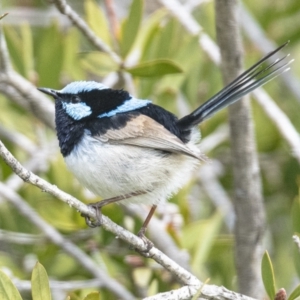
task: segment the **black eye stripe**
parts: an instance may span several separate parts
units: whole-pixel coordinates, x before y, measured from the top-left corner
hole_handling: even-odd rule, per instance
[[[74,94],[71,98],[71,103],[75,104],[81,102],[81,98],[80,100],[79,96],[75,95]]]

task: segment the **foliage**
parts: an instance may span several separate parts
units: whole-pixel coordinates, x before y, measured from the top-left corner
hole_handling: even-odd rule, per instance
[[[0,272],[0,283],[1,281],[0,287],[0,291],[1,299],[6,300],[14,299],[18,300],[22,299],[20,294],[17,289],[13,284],[7,275],[1,271]]]
[[[267,251],[266,251],[263,257],[262,262],[262,277],[264,285],[265,288],[270,299],[278,299],[274,296],[277,294],[276,291],[275,276],[273,266],[269,255]],[[293,300],[299,297],[300,297],[300,285],[298,285],[291,293],[289,297],[288,296],[288,300]]]
[[[262,262],[262,277],[265,288],[270,299],[274,299],[276,293],[275,282],[274,272],[270,257],[267,251],[266,251],[263,257]]]
[[[18,24],[2,23],[11,61],[15,70],[35,85],[59,89],[72,80],[103,80],[114,74],[132,74],[136,97],[149,99],[180,116],[185,111],[190,111],[219,90],[222,85],[219,69],[210,61],[199,45],[197,36],[190,35],[178,20],[161,7],[146,13],[142,0],[133,0],[116,36],[111,35],[109,16],[95,0],[85,1],[80,13],[99,37],[114,49],[127,64],[119,65],[106,53],[97,51],[77,29],[71,26],[63,29],[59,20],[53,19],[43,26],[35,26],[29,22]],[[297,197],[298,187],[299,166],[278,130],[258,105],[252,103],[261,168],[267,217],[267,247],[270,253],[262,258],[262,276],[268,296],[272,299],[276,291],[274,274],[279,285],[291,290],[294,282],[299,282],[300,272],[300,255],[291,238],[293,232],[300,234],[300,203]],[[215,207],[201,186],[201,180],[196,180],[172,198],[161,215],[169,234],[180,250],[189,252],[191,269],[200,279],[210,278],[210,283],[223,285],[230,289],[236,289],[234,265],[232,232],[224,220],[224,214]],[[76,245],[92,257],[96,265],[125,286],[138,298],[179,287],[177,282],[164,271],[131,251],[123,242],[101,229],[89,230],[78,213],[52,197],[28,185],[23,185],[18,192],[40,215],[66,237],[76,241]],[[40,231],[4,199],[0,199],[0,228],[4,231],[0,246],[0,267],[7,268],[18,278],[29,280],[32,268],[32,299],[50,299],[47,275],[60,281],[89,280],[92,275],[66,253],[39,235]],[[280,43],[292,38],[289,50],[294,58],[299,57],[299,22],[292,22],[299,15],[300,1],[292,0],[285,4],[271,1],[248,1],[244,2],[257,18],[270,39]],[[40,151],[40,146],[55,139],[55,133],[29,112],[4,95],[0,95],[0,126],[22,134],[32,142],[36,151]],[[66,168],[58,150],[39,174],[50,182],[87,203],[97,199],[83,190]],[[296,128],[300,128],[299,103],[283,85],[280,79],[267,84],[266,89],[290,118]],[[230,159],[228,142],[222,142],[207,155],[222,166],[219,179],[225,191],[230,195],[232,187]],[[134,232],[140,225],[140,221],[126,214],[121,206],[111,205],[102,211],[114,221]],[[214,26],[213,3],[207,2],[194,10],[195,17],[203,27],[203,31],[212,34]],[[94,295],[89,288],[69,292],[70,299],[115,299],[114,295],[106,289],[100,288]],[[5,274],[0,272],[0,299],[22,299],[19,293]],[[204,137],[214,133],[227,120],[223,111],[200,127]],[[25,162],[32,157],[32,153],[21,148],[0,134],[0,138],[21,162]],[[262,54],[245,38],[245,65],[249,65]],[[33,242],[13,244],[6,236],[13,236],[19,232]],[[0,160],[1,182],[6,182],[12,174],[10,169]],[[299,296],[299,286],[290,293],[290,300]],[[32,265],[32,256],[43,264]],[[299,63],[291,67],[299,73]],[[24,291],[23,299],[30,299]],[[293,259],[289,256],[293,251]]]
[[[38,300],[42,299],[45,300],[50,300],[52,299],[50,291],[48,275],[44,267],[38,262],[37,262],[33,270],[32,275],[31,281],[32,291],[32,300]],[[16,288],[13,283],[5,273],[0,270],[0,280],[1,284],[0,287],[0,291],[1,299],[6,300],[12,300],[10,299],[19,300],[23,300],[20,294]],[[97,292],[92,292],[87,295],[83,300],[100,300],[99,293]]]

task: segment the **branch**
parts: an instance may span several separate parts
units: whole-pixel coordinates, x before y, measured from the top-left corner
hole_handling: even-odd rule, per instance
[[[178,248],[174,241],[171,237],[166,230],[167,225],[163,221],[159,220],[156,216],[152,216],[151,221],[147,229],[147,232],[152,242],[169,257],[177,263],[184,268],[188,270],[190,269],[189,262],[189,254],[183,249]],[[141,219],[141,220],[145,220],[148,213],[148,211],[139,205],[133,205],[125,207],[125,211],[132,215]]]
[[[102,282],[97,279],[82,280],[64,281],[59,281],[50,279],[49,282],[51,290],[57,290],[61,291],[62,290],[68,292],[66,291],[71,291],[85,289],[98,288],[105,287]],[[31,281],[27,280],[21,280],[17,278],[11,278],[13,282],[19,291],[24,292],[31,292]]]
[[[110,47],[106,44],[93,32],[85,21],[67,4],[65,0],[54,0],[53,2],[61,13],[67,16],[70,20],[97,49],[106,53],[119,65],[121,65],[122,61],[120,57],[114,52],[112,51]]]
[[[115,9],[115,5],[113,2],[113,0],[105,0],[105,4],[108,16],[108,19],[110,24],[111,32],[115,42],[119,41],[118,40],[119,35],[120,31],[119,25]]]
[[[257,48],[261,50],[262,53],[266,54],[268,53],[277,47],[276,44],[267,38],[262,28],[250,13],[245,6],[241,3],[241,24],[243,27],[243,29],[246,33],[248,38],[255,44]],[[296,100],[300,101],[300,84],[299,79],[293,76],[291,72],[283,72],[280,77],[290,92],[294,94]]]
[[[46,241],[47,243],[47,238],[45,235],[41,234],[35,234],[23,233],[12,231],[11,231],[0,229],[0,240],[4,242],[23,245],[41,244],[45,244]],[[91,229],[90,230],[86,229],[78,231],[77,231],[71,234],[67,235],[66,239],[76,242],[89,239],[90,238],[94,235],[95,235],[95,230]]]
[[[66,203],[71,207],[73,207],[79,212],[92,218],[96,218],[96,214],[94,210],[90,208],[74,197],[60,190],[54,185],[52,185],[43,179],[24,168],[14,157],[8,150],[0,140],[0,155],[3,159],[12,169],[17,175],[21,177],[24,181],[36,186],[43,191],[48,193]],[[157,249],[154,247],[150,250],[149,254],[153,259],[162,265],[171,272],[178,276],[180,280],[186,284],[195,285],[199,283],[198,279],[173,262]],[[130,244],[142,252],[146,251],[146,246],[142,240],[128,231],[114,223],[107,217],[103,215],[103,222],[102,227],[108,231],[110,231],[121,239]]]
[[[190,34],[195,35],[199,35],[199,43],[202,48],[215,64],[219,64],[221,60],[220,56],[220,52],[217,45],[215,43],[207,34],[202,31],[202,28],[192,15],[185,7],[176,0],[159,0],[163,6],[167,8],[178,20]]]
[[[104,284],[115,293],[120,292],[123,288],[122,299],[132,299],[132,296],[120,285],[97,268],[92,260],[81,250],[71,242],[67,240],[57,231],[42,219],[37,214],[19,195],[2,183],[0,183],[0,195],[4,197],[14,204],[16,208],[41,230],[52,242],[58,245],[65,251],[69,253],[74,257],[88,270],[98,278],[101,278]],[[50,184],[46,181],[24,168],[13,156],[0,140],[0,155],[7,164],[11,167],[13,171],[25,181],[40,188],[41,190],[50,194],[73,207],[78,211],[92,218],[96,217],[95,212],[87,206],[72,196],[60,190],[55,186]],[[177,297],[177,292],[173,290],[172,295],[175,297],[167,299],[184,299],[192,297],[200,288],[203,284],[196,277],[179,265],[155,247],[149,250],[149,257],[154,260],[178,278],[181,282],[187,286],[183,288],[184,292],[185,298],[181,298]],[[130,244],[135,248],[142,252],[146,250],[146,246],[141,239],[114,223],[107,216],[102,216],[103,223],[102,227],[117,236],[124,241]],[[214,299],[229,299],[224,292],[224,288],[220,288],[215,286],[204,285],[201,294],[204,298]],[[234,295],[235,299],[251,299],[249,298],[244,298],[233,292],[229,292],[231,296]],[[178,293],[181,294],[181,288]]]
[[[264,209],[259,165],[255,142],[253,125],[250,107],[249,99],[245,98],[229,106],[229,116],[232,158],[234,181],[234,204],[236,215],[235,230],[235,259],[239,291],[244,294],[251,295],[261,295],[263,291],[260,272],[260,260],[262,256],[262,246],[263,234],[265,226],[265,213]],[[242,46],[238,20],[238,0],[215,0],[216,25],[217,37],[222,59],[221,68],[223,79],[225,86],[240,74],[242,67]]]
[[[52,101],[48,97],[41,94],[31,82],[30,82],[14,71],[10,71],[5,78],[2,78],[4,83],[15,88],[15,89],[23,99],[23,108],[25,104],[35,116],[41,120],[44,124],[53,129],[55,128],[54,121],[54,106]]]
[[[30,245],[38,243],[43,243],[45,242],[44,235],[38,234],[34,234],[22,233],[5,230],[0,229],[0,239],[1,243],[6,242],[23,245]]]
[[[256,299],[237,293],[233,292],[229,290],[224,287],[220,287],[213,285],[204,285],[197,290],[194,289],[193,292],[190,287],[183,287],[179,289],[159,294],[142,299],[145,300],[172,300],[189,299],[191,294],[196,293],[201,289],[201,293],[199,299],[205,299],[228,300],[254,300]],[[180,295],[180,297],[176,296]]]
[[[14,71],[10,71],[7,73],[0,73],[0,91],[7,96],[16,103],[26,110],[32,113],[41,121],[47,126],[53,129],[55,128],[54,121],[54,106],[47,96],[42,95],[36,88],[34,85]],[[2,50],[0,48],[0,53]]]
[[[15,158],[8,150],[0,140],[0,155],[3,159],[21,179],[34,185],[41,189],[42,191],[47,192],[66,203],[71,207],[75,208],[80,212],[91,217],[91,218],[95,218],[96,216],[95,212],[89,208],[81,202],[75,198],[60,190],[55,186],[50,184],[46,181],[24,168]]]
[[[3,31],[0,27],[0,71],[6,73],[13,69],[12,68],[9,57],[9,55],[6,42]]]
[[[92,274],[102,282],[105,287],[123,299],[127,299],[130,300],[134,299],[130,292],[125,289],[122,285],[112,278],[110,278],[108,274],[95,265],[95,262],[84,252],[73,243],[65,238],[56,230],[39,216],[19,195],[0,182],[0,195],[4,197],[10,201],[21,214],[25,216],[28,220],[39,228],[47,237],[51,241],[73,257],[80,264]],[[29,175],[30,172],[27,171]]]
[[[29,139],[24,135],[20,133],[6,128],[0,124],[0,135],[1,139],[5,139],[14,144],[25,151],[30,154],[33,153],[36,149],[37,148],[35,144]]]
[[[34,149],[36,150],[32,153],[32,157],[29,160],[24,163],[24,167],[33,172],[37,172],[37,173],[48,170],[49,161],[54,157],[54,154],[56,154],[58,150],[57,140],[56,139],[53,141],[45,144],[41,147]],[[19,176],[14,173],[8,177],[5,181],[4,184],[15,191],[21,187],[24,182],[22,180]],[[0,197],[0,203],[2,199]]]
[[[273,122],[282,136],[288,143],[291,149],[291,153],[297,160],[300,165],[300,137],[298,132],[293,125],[289,119],[286,115],[263,89],[256,89],[253,93],[256,100],[265,112]]]
[[[201,185],[203,189],[217,209],[221,212],[224,217],[224,220],[230,232],[233,232],[235,221],[235,214],[233,206],[229,196],[217,178],[220,168],[222,168],[221,163],[217,161],[210,161],[210,164],[203,165],[199,170],[198,174]]]
[[[27,110],[30,110],[36,116],[44,123],[49,127],[54,128],[54,105],[46,96],[41,94],[32,83],[25,79],[13,70],[10,63],[8,51],[6,42],[2,31],[0,27],[0,91],[8,96],[12,96],[11,99]]]
[[[220,65],[220,52],[214,41],[206,34],[202,32],[202,28],[196,21],[193,15],[188,11],[186,7],[182,5],[176,0],[159,0],[177,19],[189,33],[197,35],[200,34],[199,43],[201,47],[216,65]],[[249,13],[242,5],[241,14],[242,12],[241,23],[249,38],[266,54],[271,50],[275,49],[277,46],[270,42],[265,36],[262,30]],[[284,82],[290,91],[295,95],[297,99],[300,99],[300,86],[299,81],[288,72],[283,73],[279,78],[283,78]],[[262,105],[264,98],[263,94],[267,95],[268,98],[272,104],[277,106],[272,98],[267,94],[263,88],[258,88],[263,93],[254,92],[258,103],[259,103],[266,112],[270,118],[278,128],[278,121],[276,122],[277,113],[273,109],[268,110]],[[288,131],[282,126],[280,126],[280,132],[285,140],[291,145]],[[291,123],[292,132],[298,132]],[[282,115],[283,112],[278,107],[278,109]],[[293,154],[295,149],[293,146],[292,148]],[[297,151],[299,152],[299,147]]]

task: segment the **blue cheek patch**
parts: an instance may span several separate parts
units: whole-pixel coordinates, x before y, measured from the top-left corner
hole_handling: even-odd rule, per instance
[[[79,120],[90,115],[91,115],[92,111],[90,107],[84,103],[83,102],[75,103],[70,103],[62,102],[63,109],[64,109],[69,116],[76,120]]]
[[[121,105],[115,109],[105,113],[99,115],[98,118],[109,117],[113,116],[119,113],[122,113],[135,110],[146,106],[150,103],[152,103],[152,101],[148,100],[142,100],[134,98],[131,98]]]

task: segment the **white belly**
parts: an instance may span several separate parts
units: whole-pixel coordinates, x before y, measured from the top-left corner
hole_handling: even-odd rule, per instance
[[[166,153],[152,149],[126,145],[118,145],[101,142],[86,134],[79,145],[65,159],[66,164],[70,170],[80,182],[91,191],[104,199],[140,191],[146,191],[146,194],[130,198],[120,202],[125,202],[151,204],[157,204],[158,202],[167,200],[170,196],[179,190],[190,179],[193,169],[198,165],[199,161],[191,157],[182,154]]]

